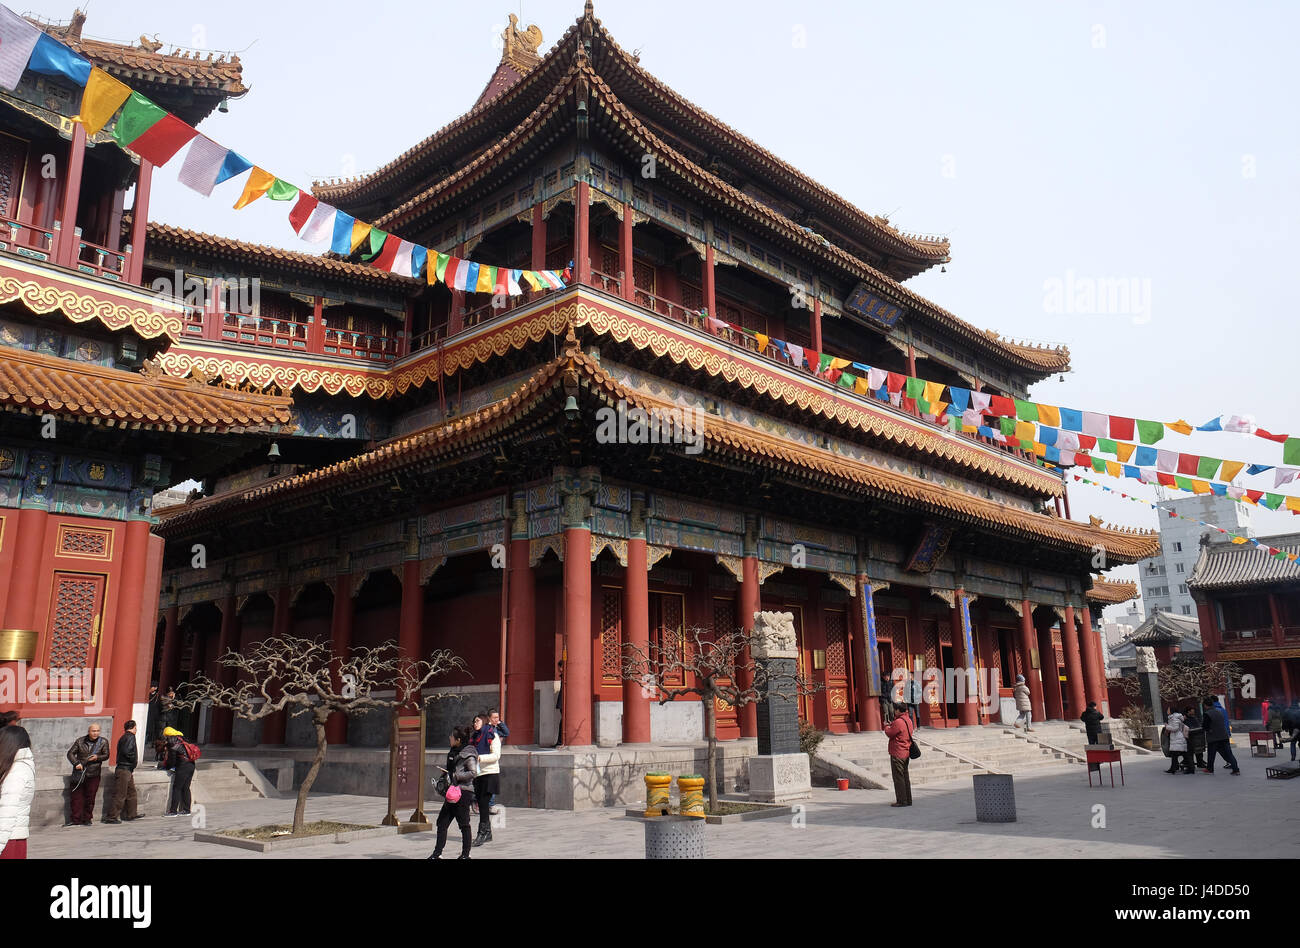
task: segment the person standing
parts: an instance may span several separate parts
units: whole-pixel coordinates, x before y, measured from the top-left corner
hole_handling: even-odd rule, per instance
[[[98,789],[101,779],[102,762],[108,757],[108,741],[101,736],[101,727],[97,724],[90,724],[87,734],[77,739],[67,751],[67,759],[73,766],[70,821],[66,825],[77,825],[90,826],[93,822],[93,813]]]
[[[165,817],[190,816],[192,802],[190,789],[195,769],[195,763],[188,750],[182,733],[174,728],[168,727],[162,731],[168,747],[167,760],[167,768],[173,775],[172,787]]]
[[[919,726],[919,705],[922,699],[922,687],[920,682],[914,674],[909,674],[908,679],[904,687],[904,706],[903,710],[911,716],[914,728]]]
[[[121,824],[123,814],[128,822],[140,818],[137,808],[137,793],[133,778],[133,772],[138,764],[137,724],[133,719],[125,723],[123,734],[117,743],[116,756],[114,791],[107,818],[103,821],[108,824]]]
[[[1205,732],[1200,719],[1196,714],[1194,706],[1188,706],[1183,709],[1184,722],[1188,732],[1188,748],[1189,756],[1194,756],[1194,766],[1201,768],[1206,767],[1205,754],[1206,745]]]
[[[1283,745],[1281,738],[1283,705],[1281,701],[1274,700],[1269,703],[1269,713],[1265,723],[1266,729],[1272,733],[1275,749],[1281,749]]]
[[[36,790],[35,767],[30,738],[25,728],[15,724],[9,724],[0,729],[0,859],[26,859],[30,810]]]
[[[1088,744],[1093,745],[1100,743],[1101,724],[1103,720],[1103,716],[1096,706],[1096,701],[1088,701],[1086,710],[1081,714],[1080,719],[1085,727]]]
[[[1202,773],[1213,774],[1216,755],[1221,755],[1227,765],[1231,766],[1233,775],[1240,775],[1239,767],[1230,745],[1231,733],[1225,709],[1218,704],[1217,697],[1212,699],[1212,703],[1205,708],[1202,725],[1206,735],[1207,749],[1207,764]]]
[[[1300,699],[1296,699],[1283,713],[1283,727],[1290,731],[1290,761],[1296,761],[1297,744],[1300,740]]]
[[[1184,715],[1171,709],[1167,714],[1165,728],[1169,736],[1169,743],[1170,769],[1165,773],[1174,774],[1180,771],[1187,774],[1194,773],[1188,740],[1188,729]]]
[[[476,847],[492,840],[491,821],[491,800],[499,790],[499,762],[501,750],[501,740],[490,723],[490,715],[485,713],[475,717],[474,747],[478,756],[478,774],[474,781],[474,795],[478,802],[479,822],[477,834],[473,843]]]
[[[489,714],[488,721],[502,740],[503,744],[509,739],[509,729],[506,724],[501,718],[498,709],[490,709]]]
[[[910,752],[915,726],[905,706],[900,703],[895,708],[896,714],[894,720],[883,730],[889,740],[888,749],[896,800],[891,806],[896,807],[912,806],[912,801],[909,772]]]
[[[1022,726],[1020,721],[1024,720],[1024,728],[1026,732],[1032,731],[1031,723],[1032,713],[1032,707],[1030,690],[1023,675],[1016,675],[1013,694],[1018,714],[1013,726],[1018,729]]]
[[[437,834],[435,849],[428,859],[440,859],[447,840],[449,824],[455,819],[460,829],[462,838],[462,851],[459,859],[469,859],[472,845],[470,807],[474,797],[473,784],[478,771],[478,754],[472,742],[473,729],[463,725],[455,728],[449,739],[451,745],[447,755],[445,773],[447,786],[444,795],[444,802],[436,821]]]

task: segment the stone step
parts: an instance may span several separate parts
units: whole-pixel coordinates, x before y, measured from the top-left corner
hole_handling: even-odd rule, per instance
[[[191,793],[194,801],[206,804],[242,800],[262,799],[263,795],[257,787],[247,779],[233,763],[214,761],[211,765],[197,769],[191,787]]]

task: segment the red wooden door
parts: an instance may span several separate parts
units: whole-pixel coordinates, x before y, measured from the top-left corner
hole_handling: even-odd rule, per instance
[[[714,598],[713,603],[713,632],[718,635],[726,635],[739,628],[736,618],[736,604],[734,599],[726,599]],[[738,714],[735,707],[723,701],[718,701],[715,707],[717,735],[720,739],[731,739],[740,737]]]
[[[824,609],[822,615],[826,641],[825,666],[826,701],[829,713],[829,725],[831,731],[842,732],[851,729],[850,679],[848,653],[847,616],[843,610]]]
[[[56,670],[82,671],[81,683],[73,681],[59,685],[51,681],[49,700],[88,700],[94,693],[94,669],[98,666],[106,577],[102,575],[67,572],[56,572],[53,579],[48,641],[44,665],[54,676]]]

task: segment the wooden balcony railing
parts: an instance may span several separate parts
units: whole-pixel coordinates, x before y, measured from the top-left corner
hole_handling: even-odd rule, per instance
[[[77,269],[82,272],[91,274],[106,279],[121,281],[125,279],[127,274],[127,254],[78,239]]]
[[[395,361],[402,353],[403,334],[400,330],[391,334],[341,329],[326,326],[318,328],[308,320],[277,317],[265,317],[226,311],[214,314],[201,308],[187,307],[183,317],[183,335],[188,338],[208,338],[287,353],[331,355],[370,363]]]
[[[595,286],[616,296],[621,296],[621,277],[608,274],[593,270],[591,273],[591,285]]]
[[[336,355],[372,362],[394,362],[400,353],[400,338],[396,335],[387,335],[331,328],[327,326],[324,331],[324,343],[323,350],[325,354]]]
[[[7,250],[23,256],[46,261],[53,259],[55,231],[51,229],[38,228],[7,218],[0,217],[0,250]]]
[[[241,343],[287,351],[308,352],[309,322],[283,318],[270,318],[234,312],[221,312],[220,317],[220,340]]]

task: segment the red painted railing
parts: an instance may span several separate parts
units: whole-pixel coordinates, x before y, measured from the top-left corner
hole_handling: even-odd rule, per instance
[[[324,331],[324,353],[371,362],[394,362],[400,353],[400,338],[396,335],[386,335],[367,332],[331,328],[327,325]]]
[[[54,258],[54,243],[55,231],[51,229],[38,228],[7,218],[0,217],[0,250],[7,250],[20,255],[48,261]]]
[[[128,258],[127,254],[78,239],[77,268],[80,271],[111,280],[120,281],[125,280],[128,272],[127,264]]]

